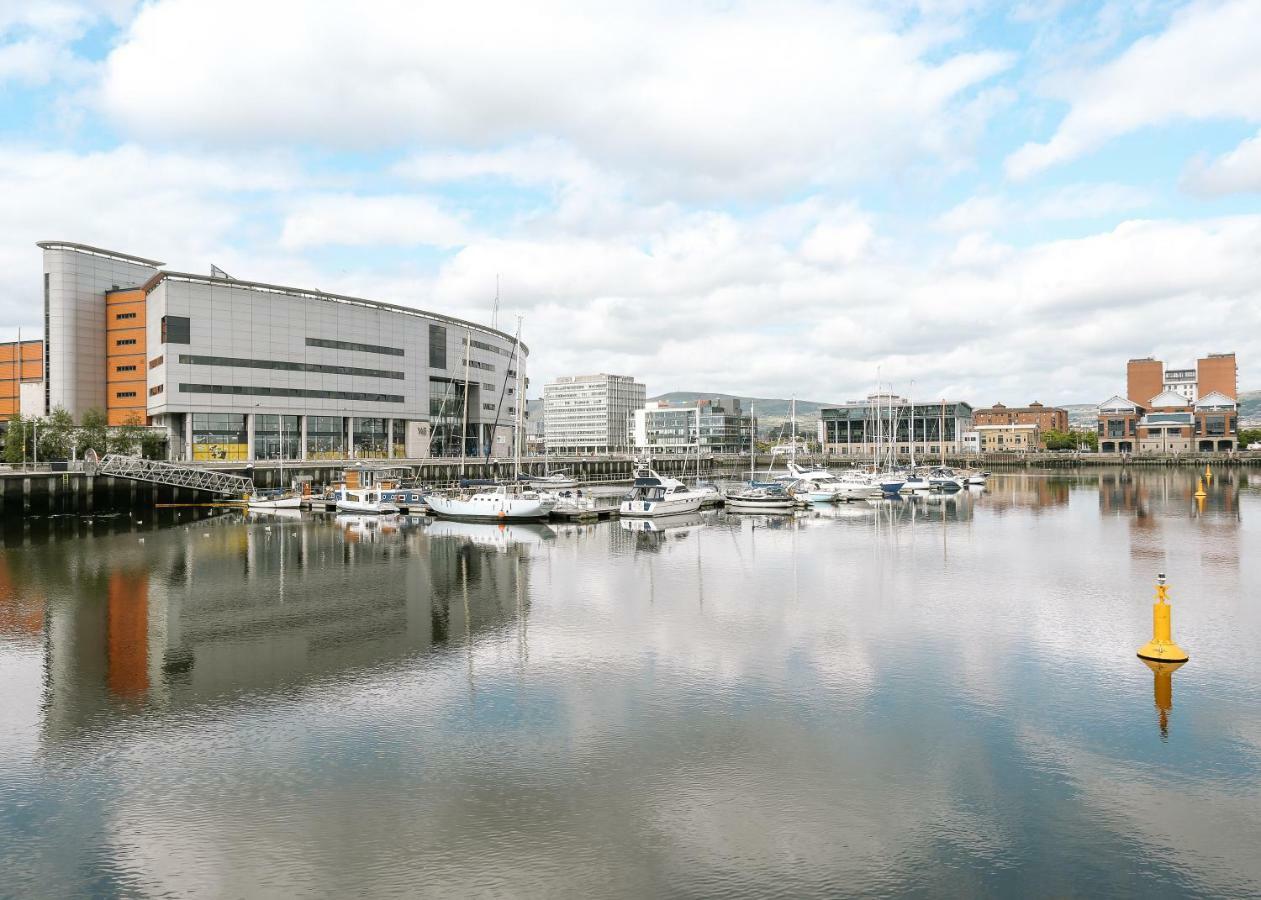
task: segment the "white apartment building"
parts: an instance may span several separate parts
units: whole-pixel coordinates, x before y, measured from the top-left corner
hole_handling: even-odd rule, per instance
[[[646,404],[644,408],[635,411],[628,423],[630,442],[637,452],[644,452],[654,456],[698,452],[702,454],[730,454],[749,453],[755,422],[751,415],[744,413],[739,399],[725,400],[716,398],[699,400],[691,404],[675,405],[659,401]]]
[[[544,386],[544,433],[547,453],[559,455],[577,455],[628,452],[628,421],[634,411],[644,406],[647,388],[630,376],[602,374],[559,377]]]

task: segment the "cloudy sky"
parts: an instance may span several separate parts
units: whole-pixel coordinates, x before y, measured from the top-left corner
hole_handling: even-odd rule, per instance
[[[401,302],[488,322],[498,274],[506,329],[523,313],[535,389],[553,375],[603,370],[640,376],[651,392],[680,389],[838,400],[863,395],[878,378],[924,397],[960,396],[973,402],[1096,402],[1123,388],[1125,358],[1153,354],[1180,365],[1207,351],[1237,350],[1242,389],[1261,387],[1261,10],[1259,0],[991,3],[980,0],[865,2],[529,3],[278,0],[0,0],[0,329],[7,338],[40,328],[40,259],[34,241],[53,238],[106,246],[205,273],[212,262],[236,276]]]

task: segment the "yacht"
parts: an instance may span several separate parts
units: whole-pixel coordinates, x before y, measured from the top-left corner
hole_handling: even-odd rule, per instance
[[[932,485],[927,478],[915,471],[910,471],[905,476],[905,480],[899,491],[906,493],[911,492],[926,491],[930,490]]]
[[[797,500],[781,486],[774,487],[748,487],[736,493],[728,494],[725,499],[725,506],[729,511],[740,512],[790,512],[797,506]]]
[[[431,511],[440,518],[468,521],[521,521],[546,519],[557,503],[557,499],[531,489],[521,489],[504,485],[496,485],[483,488],[474,492],[465,492],[447,496],[436,494],[427,495],[425,499]]]
[[[541,490],[554,490],[571,489],[577,487],[578,482],[566,472],[558,470],[543,476],[530,477],[526,480],[531,486]]]
[[[623,497],[619,509],[621,516],[632,517],[650,517],[698,511],[704,502],[714,496],[713,488],[693,489],[676,479],[660,475],[651,469],[644,469],[637,472],[630,492]]]
[[[250,495],[247,501],[248,508],[254,510],[295,510],[301,508],[302,499],[299,495],[278,491],[272,492],[256,492]]]
[[[356,489],[343,486],[337,489],[334,496],[336,508],[339,512],[363,514],[392,514],[400,512],[398,506],[384,497],[381,490],[375,487]]]

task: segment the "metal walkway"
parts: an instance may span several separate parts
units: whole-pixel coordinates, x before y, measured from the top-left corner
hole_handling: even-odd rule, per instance
[[[198,468],[182,466],[170,463],[111,454],[102,458],[97,468],[97,474],[128,478],[139,481],[195,489],[221,494],[240,496],[252,492],[254,488],[252,479]]]

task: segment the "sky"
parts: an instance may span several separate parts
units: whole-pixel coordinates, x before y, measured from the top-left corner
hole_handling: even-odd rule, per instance
[[[76,241],[161,260],[171,269],[208,273],[212,262],[234,276],[396,302],[489,323],[498,280],[503,330],[522,316],[534,395],[554,375],[608,372],[638,376],[651,393],[685,390],[840,401],[864,396],[879,382],[916,397],[1004,403],[1097,403],[1123,390],[1126,359],[1151,354],[1180,367],[1209,352],[1238,352],[1241,390],[1261,383],[1261,2],[890,0],[883,2],[520,3],[284,0],[0,0],[0,339],[39,333],[42,315],[40,240]]]

